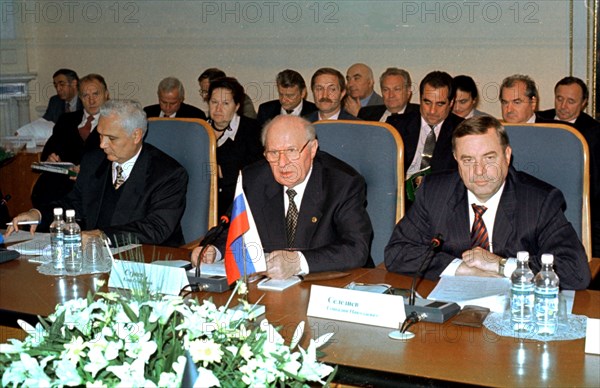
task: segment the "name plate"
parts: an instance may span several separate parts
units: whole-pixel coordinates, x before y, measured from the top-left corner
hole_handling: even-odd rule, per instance
[[[135,262],[115,259],[113,262],[108,285],[110,287],[128,289],[135,291],[145,291],[146,289],[153,293],[158,293],[170,295],[178,295],[181,289],[189,284],[185,269],[160,265]]]
[[[368,325],[398,329],[405,318],[404,302],[402,296],[367,292],[347,289],[312,285],[307,314],[309,316],[338,320]]]

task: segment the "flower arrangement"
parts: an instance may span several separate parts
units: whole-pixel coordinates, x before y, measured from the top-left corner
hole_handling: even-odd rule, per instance
[[[254,325],[246,315],[252,306],[245,304],[246,312],[217,306],[210,301],[201,302],[180,297],[153,296],[144,298],[129,297],[110,292],[87,295],[86,299],[74,299],[58,306],[48,318],[41,318],[36,327],[20,322],[29,334],[23,342],[12,338],[9,344],[0,344],[0,372],[2,386],[41,386],[50,387],[71,386],[102,387],[167,387],[180,386],[184,377],[191,372],[199,377],[187,383],[199,387],[280,386],[303,387],[308,382],[327,384],[333,377],[333,367],[317,362],[317,347],[329,339],[329,334],[311,342],[306,350],[297,346],[304,326],[302,321],[294,336],[293,343],[288,346],[275,328],[265,320]]]
[[[0,163],[4,162],[4,161],[9,159],[13,157],[14,155],[14,153],[9,150],[6,150],[4,147],[0,146]]]

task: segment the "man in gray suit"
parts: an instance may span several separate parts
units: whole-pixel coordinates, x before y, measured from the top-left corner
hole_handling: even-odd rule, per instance
[[[535,273],[541,269],[541,254],[546,253],[554,254],[554,266],[564,289],[585,289],[590,281],[590,271],[585,251],[575,231],[563,213],[566,206],[562,193],[554,187],[527,174],[510,167],[511,150],[508,137],[501,123],[491,116],[480,116],[466,120],[455,129],[452,139],[454,156],[458,163],[458,171],[444,172],[425,177],[416,197],[416,201],[396,227],[385,250],[385,263],[388,270],[404,274],[416,274],[435,234],[441,234],[445,241],[440,249],[436,250],[430,265],[424,272],[425,278],[436,279],[441,275],[485,276],[490,277],[510,276],[516,267],[516,252],[527,251],[530,255],[530,267]]]
[[[381,96],[374,91],[374,76],[371,68],[365,64],[357,63],[349,67],[346,74],[347,88],[347,94],[344,100],[344,109],[354,116],[357,116],[361,107],[377,105],[383,104],[383,100]]]

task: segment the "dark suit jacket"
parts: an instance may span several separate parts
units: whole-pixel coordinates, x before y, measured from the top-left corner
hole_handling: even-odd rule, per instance
[[[65,111],[66,102],[60,99],[58,95],[55,95],[50,98],[48,106],[43,118],[49,121],[56,123],[59,118]],[[83,105],[81,100],[78,96],[76,107],[72,112],[75,112],[83,110]]]
[[[196,107],[182,102],[179,109],[176,114],[175,118],[196,118],[206,120],[206,116],[203,111]],[[159,117],[161,112],[160,104],[155,104],[148,106],[144,107],[144,111],[145,111],[148,118],[155,117]]]
[[[385,105],[375,105],[373,106],[366,106],[360,109],[358,114],[358,118],[368,121],[379,121],[387,109]],[[414,112],[419,112],[419,104],[408,103],[403,114]]]
[[[565,217],[563,212],[566,206],[562,193],[557,189],[529,175],[510,168],[495,220],[492,239],[494,254],[504,257],[516,257],[517,251],[528,251],[530,255],[530,267],[535,273],[541,269],[541,255],[546,252],[555,255],[554,266],[560,280],[561,289],[586,289],[590,280],[590,272],[585,251],[572,226]],[[395,228],[385,251],[385,266],[390,271],[406,274],[414,274],[422,263],[422,259],[432,237],[439,233],[443,235],[445,241],[440,251],[435,254],[431,263],[425,274],[425,278],[436,279],[449,263],[455,258],[460,258],[463,252],[470,249],[470,228],[466,188],[457,172],[446,172],[425,177],[414,204]]]
[[[110,227],[101,228],[115,243],[124,244],[131,234],[141,243],[172,246],[178,246],[184,243],[180,222],[185,208],[188,177],[184,168],[172,158],[150,144],[144,143],[142,150],[128,179],[121,188],[120,197],[114,208]],[[51,213],[52,207],[62,207],[66,209],[75,209],[77,219],[81,219],[83,231],[97,229],[100,214],[108,205],[103,202],[106,185],[111,184],[112,164],[101,149],[85,154],[81,164],[81,170],[73,190],[66,197],[44,210],[42,221],[51,222],[52,218]]]
[[[44,146],[41,156],[41,161],[46,161],[48,157],[51,153],[57,153],[63,162],[70,162],[76,165],[80,164],[84,154],[94,150],[99,149],[100,139],[96,128],[91,132],[86,141],[81,138],[78,128],[83,119],[84,111],[82,110],[76,112],[64,113],[58,120],[53,129],[53,133]],[[63,197],[73,189],[74,183],[68,176],[43,171],[33,187],[31,199],[34,207],[42,207],[53,201],[57,200]]]
[[[303,253],[308,263],[310,272],[335,271],[351,269],[373,264],[370,254],[370,248],[373,232],[369,216],[366,210],[366,185],[363,177],[347,164],[322,151],[318,151],[313,163],[313,168],[300,206],[296,236],[296,249]],[[264,159],[243,170],[243,187],[250,207],[264,248],[266,252],[283,249],[287,249],[284,204],[284,188],[274,180],[270,165]],[[223,240],[219,248],[224,252]]]
[[[453,156],[451,140],[453,131],[464,119],[451,113],[450,113],[443,123],[439,133],[431,162],[431,171],[434,172],[446,170],[452,170],[457,168],[457,164]],[[406,173],[414,158],[418,143],[421,125],[421,116],[419,111],[389,117],[387,122],[396,128],[400,134],[404,143],[404,168]]]
[[[241,115],[239,127],[234,140],[229,139],[223,144],[217,148],[217,162],[220,168],[221,175],[218,179],[218,215],[225,215],[233,200],[237,179],[240,171],[245,167],[263,158],[263,148],[260,139],[261,128],[256,120]]]
[[[340,115],[339,113],[338,120],[360,120],[360,119],[346,112],[344,108],[341,108]],[[315,122],[319,120],[318,114],[318,110],[311,113],[306,116],[304,116],[305,119],[311,122]]]
[[[269,101],[260,105],[258,111],[257,120],[262,128],[268,121],[279,115],[281,111],[281,104],[279,100],[275,100]],[[303,117],[313,112],[317,111],[315,104],[306,100],[303,100],[303,105],[299,116]]]

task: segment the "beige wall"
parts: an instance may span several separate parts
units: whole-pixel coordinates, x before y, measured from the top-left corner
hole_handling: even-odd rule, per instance
[[[93,71],[105,75],[113,98],[137,98],[145,105],[156,102],[156,86],[163,77],[171,75],[181,78],[187,89],[187,102],[200,106],[196,78],[204,68],[216,66],[238,77],[256,104],[275,98],[274,80],[277,71],[292,67],[302,73],[307,81],[317,67],[332,66],[344,72],[354,61],[370,64],[377,76],[390,65],[408,69],[416,84],[429,71],[438,69],[447,71],[453,75],[469,74],[477,81],[481,95],[480,109],[498,115],[500,111],[497,97],[498,85],[505,76],[515,73],[529,74],[537,81],[541,96],[541,108],[550,108],[553,100],[552,91],[555,82],[570,72],[586,80],[590,76],[587,26],[589,1],[248,1],[33,1],[19,2],[1,1],[2,38],[0,75],[33,72],[39,76],[29,84],[35,95],[31,100],[32,118],[45,108],[48,99],[53,93],[51,75],[58,67],[74,68],[82,76]],[[571,46],[571,15],[576,18],[573,41]],[[416,91],[412,102],[419,102]]]

